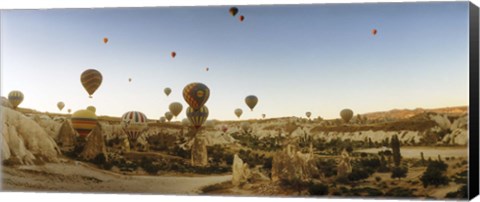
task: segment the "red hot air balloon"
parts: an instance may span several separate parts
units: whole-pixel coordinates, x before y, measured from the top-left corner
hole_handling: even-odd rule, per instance
[[[245,18],[242,14],[239,18],[240,21],[243,22]]]
[[[376,35],[377,33],[377,29],[372,29],[371,33],[372,31],[372,35]]]
[[[176,57],[176,52],[171,52],[171,57],[174,58]]]

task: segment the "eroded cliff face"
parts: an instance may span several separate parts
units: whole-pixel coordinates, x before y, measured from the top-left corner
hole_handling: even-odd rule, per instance
[[[33,164],[34,160],[45,161],[57,161],[60,151],[53,137],[53,131],[51,136],[45,128],[33,119],[26,116],[21,113],[10,108],[9,107],[1,106],[0,110],[2,128],[1,133],[2,139],[2,160],[7,160],[13,158],[17,159],[20,164]],[[50,128],[55,128],[51,125],[45,124]]]

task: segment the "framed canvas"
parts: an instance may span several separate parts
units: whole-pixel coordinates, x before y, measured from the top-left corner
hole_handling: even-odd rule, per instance
[[[270,5],[237,5],[107,8],[0,9],[1,121],[1,192],[92,193],[195,196],[286,197],[333,199],[470,200],[479,194],[479,22],[478,7],[469,1],[429,2]]]

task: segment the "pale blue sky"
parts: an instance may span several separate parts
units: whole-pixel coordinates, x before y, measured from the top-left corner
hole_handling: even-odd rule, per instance
[[[26,96],[21,106],[42,111],[58,112],[57,101],[64,101],[67,109],[77,110],[92,105],[96,106],[98,115],[121,116],[124,112],[132,110],[142,111],[151,119],[157,119],[167,111],[169,103],[179,101],[185,106],[178,120],[185,118],[186,104],[181,94],[183,87],[191,82],[202,82],[211,88],[211,96],[206,104],[210,110],[210,119],[235,119],[234,108],[243,108],[242,119],[259,118],[264,113],[269,117],[302,116],[310,110],[313,117],[337,118],[340,110],[347,107],[358,113],[387,110],[395,108],[429,108],[468,105],[468,2],[440,3],[332,4],[273,6],[239,6],[239,15],[245,15],[245,21],[241,22],[228,14],[228,7],[183,7],[25,10],[1,11],[1,93],[4,97],[12,90],[21,90]],[[104,81],[91,100],[80,82],[80,74],[91,67],[103,73]],[[257,95],[260,101],[252,113],[245,104],[243,99],[249,94]],[[164,87],[172,88],[172,94],[167,98],[163,92]],[[177,51],[176,59],[170,58],[170,51]],[[103,37],[109,37],[109,44],[102,44]],[[373,28],[379,29],[376,36],[370,35]],[[209,66],[209,73],[203,70]]]

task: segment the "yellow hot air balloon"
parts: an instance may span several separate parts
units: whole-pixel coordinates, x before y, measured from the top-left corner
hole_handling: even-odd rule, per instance
[[[169,123],[173,117],[173,114],[171,112],[167,112],[163,115],[165,115],[165,117],[168,121]]]
[[[65,104],[63,102],[59,102],[58,101],[57,106],[60,111],[62,111],[63,107],[64,109]]]
[[[229,10],[230,15],[235,16],[238,12],[238,8],[236,7],[231,7]]]
[[[98,122],[97,117],[94,112],[84,109],[86,110],[79,110],[73,113],[71,117],[72,126],[78,133],[81,138],[87,138],[90,133],[96,126],[97,122]]]
[[[306,115],[309,119],[311,115],[311,112],[306,112]]]
[[[245,98],[245,102],[247,105],[251,110],[252,112],[253,110],[253,108],[257,105],[258,101],[258,98],[254,95],[250,95]]]
[[[88,106],[86,109],[91,111],[95,113],[96,113],[96,108],[93,106]]]
[[[164,93],[168,96],[169,96],[172,90],[171,89],[167,87],[167,88],[164,89]]]
[[[351,120],[354,114],[352,110],[350,109],[343,109],[340,113],[341,118],[347,123]]]
[[[21,91],[15,90],[13,91],[11,91],[8,95],[8,99],[9,101],[12,105],[15,110],[19,104],[23,101],[24,97],[23,93]]]
[[[195,110],[191,107],[188,107],[186,113],[187,117],[192,124],[196,129],[198,129],[204,124],[208,117],[209,113],[208,109],[206,106],[202,106],[199,110]]]
[[[89,70],[85,70],[81,75],[81,82],[83,86],[88,93],[90,98],[92,98],[92,96],[99,87],[101,85],[103,78],[100,72],[94,69],[87,69]]]
[[[174,102],[170,104],[169,107],[170,112],[176,117],[180,114],[183,108],[182,104],[178,102]]]
[[[241,114],[242,116],[243,110],[239,108],[238,108],[234,110],[235,115],[239,118],[240,118]]]

